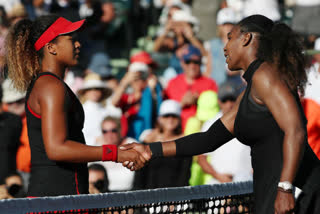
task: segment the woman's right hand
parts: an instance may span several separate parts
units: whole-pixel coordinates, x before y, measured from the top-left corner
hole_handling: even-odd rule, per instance
[[[118,152],[121,151],[132,151],[132,150],[138,153],[146,162],[150,160],[152,155],[151,152],[150,147],[147,145],[136,143],[130,143],[132,144],[128,144],[120,146]],[[132,165],[135,165],[130,160],[126,160],[128,161],[123,162],[123,166],[126,167],[130,169]]]
[[[285,192],[281,191],[278,190],[274,206],[275,210],[275,214],[290,214],[294,213],[295,203],[294,195],[293,194],[289,192]]]
[[[118,149],[118,153],[117,162],[121,163],[126,167],[132,171],[138,170],[144,166],[147,161],[146,160],[140,153],[133,149],[124,150]]]

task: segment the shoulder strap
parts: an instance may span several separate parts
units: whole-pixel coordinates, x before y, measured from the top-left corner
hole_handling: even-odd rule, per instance
[[[50,76],[57,79],[61,81],[63,81],[62,79],[53,73],[49,72],[40,72],[42,73],[38,73],[38,74],[32,81],[29,86],[27,90],[25,102],[25,106],[27,110],[28,109],[32,114],[38,118],[41,118],[41,116],[36,114],[30,107],[28,103],[28,99],[32,90],[33,87],[37,79],[39,79],[41,77],[46,76]]]
[[[263,62],[262,60],[257,59],[253,61],[249,66],[247,70],[244,74],[243,77],[246,81],[248,83],[250,82],[254,73],[260,66]]]

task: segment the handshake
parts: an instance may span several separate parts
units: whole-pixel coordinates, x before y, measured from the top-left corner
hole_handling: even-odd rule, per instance
[[[117,161],[118,163],[122,163],[122,165],[132,171],[138,170],[145,166],[145,165],[151,158],[152,154],[149,145],[141,144],[137,143],[133,143],[131,144],[121,145],[118,149],[118,154]]]

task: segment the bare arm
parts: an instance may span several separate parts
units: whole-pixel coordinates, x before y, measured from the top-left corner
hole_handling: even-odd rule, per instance
[[[164,30],[163,34],[162,34],[156,38],[154,42],[153,51],[158,52],[164,47],[162,46],[167,46],[166,41],[167,37],[167,33],[168,34],[171,29],[172,31],[173,24],[170,20],[169,22],[167,22]]]
[[[257,103],[261,103],[267,106],[280,128],[284,132],[283,147],[283,164],[280,177],[280,181],[288,181],[292,183],[296,175],[301,157],[303,146],[304,138],[306,134],[297,104],[295,99],[288,87],[284,82],[282,82],[278,75],[278,71],[264,62],[256,72],[253,78],[252,96]],[[285,213],[290,212],[294,209],[295,205],[293,194],[286,192],[278,191],[274,205],[275,213]]]
[[[113,96],[112,97],[112,105],[117,106],[119,105],[122,95],[124,94],[127,88],[131,82],[139,77],[139,72],[127,72],[120,82],[119,86],[118,86],[114,92]]]
[[[189,41],[192,45],[199,49],[203,57],[208,55],[208,53],[203,44],[195,35],[191,27],[188,23],[184,23],[183,26],[183,34]]]
[[[215,178],[220,182],[222,183],[227,182],[232,182],[232,180],[233,176],[230,174],[225,174],[217,172],[212,165],[208,162],[207,157],[207,155],[199,155],[198,158],[198,164],[200,165],[202,169],[205,173],[209,174]]]
[[[294,97],[285,83],[281,81],[277,74],[277,71],[266,65],[260,68],[253,77],[252,94],[253,98],[259,103],[265,104],[268,108],[279,126],[284,133],[283,146],[283,164],[280,181],[286,181],[293,182],[296,174],[303,147],[304,138],[306,134],[304,129],[303,124],[296,101]]]
[[[43,140],[46,153],[49,159],[56,161],[62,161],[79,163],[84,162],[97,161],[102,160],[102,155],[103,151],[102,147],[98,147],[88,146],[81,143],[69,140],[67,134],[68,127],[67,126],[67,116],[65,106],[65,96],[66,90],[62,82],[52,77],[42,77],[39,82],[38,89],[41,87],[42,93],[38,93],[38,100],[40,109],[42,132]],[[118,162],[122,162],[125,160],[129,159],[140,164],[141,161],[135,161],[139,154],[129,153],[122,153],[122,151],[118,153]]]

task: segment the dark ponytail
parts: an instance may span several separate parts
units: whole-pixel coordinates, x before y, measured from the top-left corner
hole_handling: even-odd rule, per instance
[[[306,62],[303,52],[303,47],[301,38],[288,26],[286,24],[278,22],[275,23],[271,20],[261,15],[253,15],[244,19],[238,23],[241,32],[255,32],[259,34],[258,41],[259,39],[259,46],[257,52],[257,58],[261,60],[276,64],[278,67],[280,77],[287,83],[291,90],[299,90],[301,94],[304,94],[304,87],[307,81],[307,78],[305,70]]]
[[[6,54],[6,61],[8,68],[8,74],[10,79],[12,79],[14,85],[17,90],[21,91],[25,91],[34,77],[40,70],[40,62],[43,56],[43,50],[35,51],[34,45],[37,40],[48,27],[57,20],[58,16],[52,15],[40,17],[33,22],[28,19],[24,19],[18,22],[10,28],[10,30],[6,39],[6,44],[5,48]]]

